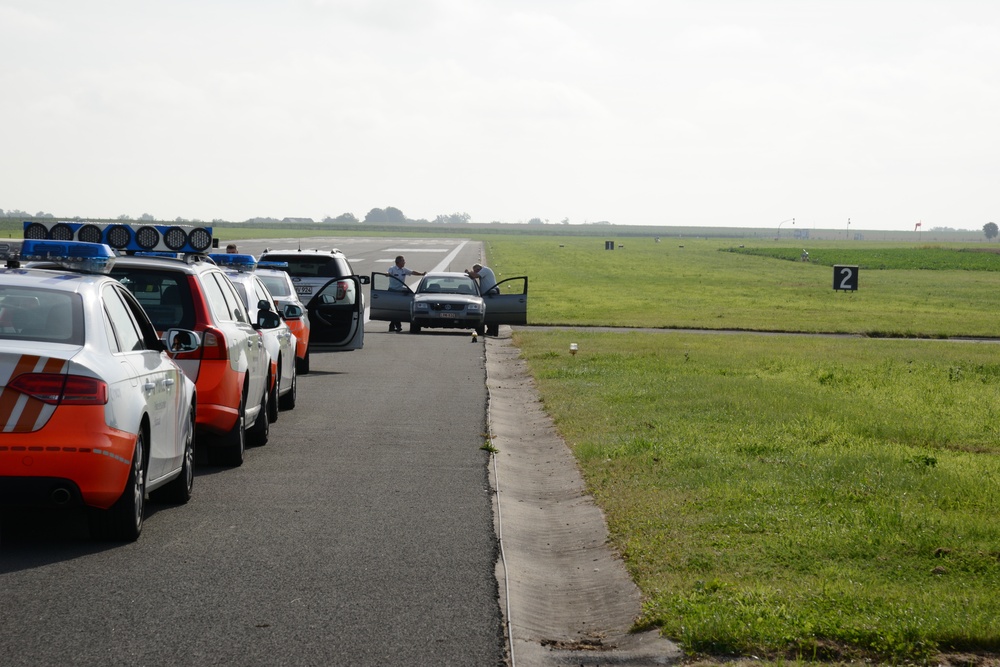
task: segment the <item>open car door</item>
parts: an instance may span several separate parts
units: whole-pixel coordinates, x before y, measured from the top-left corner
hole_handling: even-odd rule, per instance
[[[325,349],[337,351],[363,349],[364,326],[363,299],[361,285],[364,279],[357,276],[342,276],[330,280],[314,294],[306,306],[308,312],[311,329],[310,334],[310,346],[316,345]]]
[[[408,286],[401,281],[385,273],[372,272],[371,277],[369,319],[377,321],[390,321],[409,322],[414,293]]]
[[[497,335],[500,324],[516,325],[527,323],[527,306],[528,280],[526,276],[505,279],[482,295],[485,305],[485,323],[487,331],[490,335]]]

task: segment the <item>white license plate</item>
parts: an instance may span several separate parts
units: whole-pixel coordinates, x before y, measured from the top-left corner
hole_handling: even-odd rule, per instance
[[[453,313],[446,312],[444,313],[440,313],[441,318],[455,318],[457,314]]]
[[[296,293],[300,295],[308,295],[312,294],[312,286],[303,286],[299,285],[301,286],[296,286]]]

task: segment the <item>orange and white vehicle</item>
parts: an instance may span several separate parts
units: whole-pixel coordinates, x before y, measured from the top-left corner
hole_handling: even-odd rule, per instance
[[[111,272],[134,294],[158,330],[180,326],[198,333],[202,341],[196,350],[176,354],[177,363],[195,383],[198,393],[197,430],[208,437],[200,441],[209,446],[209,455],[219,463],[237,466],[243,464],[246,444],[265,445],[269,435],[268,406],[273,379],[270,375],[271,363],[260,330],[278,327],[281,319],[276,313],[262,313],[254,321],[233,285],[222,270],[202,254],[189,254],[178,257],[124,256],[118,258]]]
[[[287,325],[296,338],[296,372],[302,376],[310,372],[310,353],[309,342],[311,325],[305,304],[301,301],[291,277],[287,272],[287,262],[271,262],[263,261],[257,263],[255,274],[264,284],[282,315]],[[294,306],[299,310],[289,310],[287,306]]]
[[[0,505],[7,507],[87,507],[93,537],[129,541],[137,539],[142,529],[146,495],[185,504],[192,494],[195,438],[196,388],[170,356],[167,348],[194,349],[200,340],[194,331],[168,328],[162,341],[140,304],[118,281],[106,275],[115,259],[111,248],[102,244],[27,240],[20,244],[0,244],[0,254],[9,267],[0,269]],[[34,268],[27,262],[44,262],[44,266],[66,268]]]
[[[262,311],[282,314],[282,320],[277,327],[261,331],[271,364],[270,376],[274,382],[269,388],[268,418],[272,423],[278,420],[279,410],[292,410],[297,402],[296,339],[286,321],[288,314],[295,315],[299,307],[291,306],[284,312],[279,311],[273,298],[255,270],[256,261],[253,255],[234,253],[209,254],[212,260],[225,271],[227,276],[236,288],[253,319],[260,317]]]

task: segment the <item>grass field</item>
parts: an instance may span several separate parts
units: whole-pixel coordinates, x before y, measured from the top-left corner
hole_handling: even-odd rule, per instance
[[[932,662],[940,652],[995,653],[1000,649],[1000,431],[995,412],[1000,398],[1000,350],[996,343],[945,340],[941,337],[994,336],[1000,277],[991,266],[970,269],[970,254],[957,247],[810,247],[811,263],[786,261],[794,247],[771,243],[741,249],[724,240],[664,244],[637,240],[609,252],[598,239],[487,238],[492,265],[501,276],[530,275],[531,324],[866,333],[875,338],[680,332],[516,331],[515,339],[538,382],[543,402],[580,462],[589,489],[606,512],[612,539],[645,597],[640,627],[657,627],[693,655],[737,655],[799,660]],[[861,265],[859,291],[833,292],[832,263]],[[865,252],[893,256],[893,269],[866,268]]]

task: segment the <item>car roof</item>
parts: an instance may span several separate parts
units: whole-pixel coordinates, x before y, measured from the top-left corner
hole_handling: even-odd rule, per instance
[[[427,272],[424,277],[433,278],[470,278],[467,273],[461,272]]]
[[[152,268],[183,272],[191,274],[203,272],[212,269],[220,269],[215,263],[202,256],[193,256],[189,259],[183,257],[175,258],[164,257],[132,256],[125,255],[116,259],[115,268],[121,267],[126,268]]]
[[[261,257],[272,255],[319,255],[342,256],[345,254],[339,249],[335,248],[329,250],[314,248],[309,249],[289,249],[285,250],[279,249],[267,249],[262,253]]]
[[[0,282],[9,285],[27,286],[31,285],[53,290],[72,292],[79,292],[90,285],[99,284],[110,281],[116,282],[114,278],[107,275],[86,273],[63,269],[41,268],[27,267],[14,269],[0,268]]]

